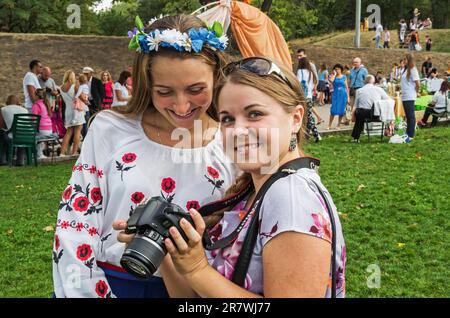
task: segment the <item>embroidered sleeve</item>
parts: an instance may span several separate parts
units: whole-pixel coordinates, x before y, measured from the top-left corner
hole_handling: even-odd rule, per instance
[[[56,297],[75,297],[108,298],[113,296],[104,273],[96,264],[97,257],[102,251],[104,241],[110,237],[110,233],[102,234],[102,226],[104,215],[103,206],[102,185],[103,171],[96,159],[100,157],[102,149],[95,136],[96,130],[92,125],[84,141],[81,153],[74,167],[70,181],[63,193],[59,207],[53,251],[53,276],[55,293]]]

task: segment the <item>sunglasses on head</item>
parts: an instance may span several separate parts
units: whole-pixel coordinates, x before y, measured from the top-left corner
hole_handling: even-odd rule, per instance
[[[239,61],[232,62],[225,66],[223,71],[225,76],[227,76],[237,69],[241,69],[252,73],[261,76],[267,76],[273,74],[277,75],[280,79],[284,81],[292,90],[293,88],[290,82],[286,76],[279,67],[275,63],[268,59],[260,57],[249,57],[251,58],[246,58]]]

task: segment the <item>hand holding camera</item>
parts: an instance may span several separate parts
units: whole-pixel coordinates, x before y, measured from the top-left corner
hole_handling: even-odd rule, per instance
[[[160,197],[153,197],[137,207],[127,224],[123,221],[114,222],[114,230],[126,230],[118,235],[119,242],[130,242],[123,254],[121,261],[122,267],[134,276],[149,279],[159,267],[167,252],[171,254],[175,267],[179,273],[184,275],[194,272],[208,264],[202,245],[202,236],[205,228],[205,224],[200,214],[194,210],[189,213],[184,212],[178,205],[171,203]]]

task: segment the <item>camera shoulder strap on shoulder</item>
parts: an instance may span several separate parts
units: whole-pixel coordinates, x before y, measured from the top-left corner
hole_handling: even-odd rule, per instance
[[[243,245],[236,264],[233,276],[232,281],[240,286],[244,286],[246,276],[258,235],[259,227],[259,210],[265,194],[270,187],[272,185],[278,180],[289,175],[294,173],[302,168],[309,168],[317,170],[320,164],[320,160],[309,158],[301,158],[285,164],[266,182],[258,193],[252,206],[250,211],[255,210],[254,214],[245,237]],[[332,258],[331,262],[332,282],[331,297],[335,299],[336,295],[336,230],[334,217],[332,208],[327,198],[317,183],[311,180],[317,188],[325,203],[330,219],[332,231]]]

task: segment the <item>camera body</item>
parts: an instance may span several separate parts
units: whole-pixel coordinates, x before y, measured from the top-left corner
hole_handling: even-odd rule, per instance
[[[165,247],[164,240],[169,237],[169,229],[173,226],[177,228],[183,238],[187,241],[188,240],[179,224],[180,220],[184,218],[194,226],[194,223],[190,215],[179,206],[168,201],[161,197],[152,197],[137,207],[128,221],[128,226],[124,233],[137,235],[126,248],[122,256],[120,263],[125,270],[138,278],[149,279],[159,267],[167,252]]]

